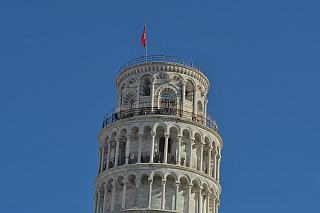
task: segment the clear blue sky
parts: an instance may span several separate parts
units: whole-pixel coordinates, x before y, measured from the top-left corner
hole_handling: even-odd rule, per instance
[[[0,2],[0,116],[1,120],[0,133],[0,212],[23,213],[51,213],[93,212],[94,181],[98,165],[98,143],[97,138],[105,114],[116,105],[115,79],[122,64],[145,53],[140,41],[145,19],[147,23],[147,37],[148,53],[171,55],[191,60],[201,65],[210,81],[208,111],[216,119],[224,142],[221,167],[221,213],[274,213],[301,212],[316,213],[320,211],[320,124],[320,73],[320,1],[277,0],[259,1],[255,0],[231,1],[108,1],[13,1]]]

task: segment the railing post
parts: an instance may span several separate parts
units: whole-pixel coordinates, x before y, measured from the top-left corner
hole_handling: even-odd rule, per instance
[[[164,61],[164,54],[161,56],[163,56],[162,61]]]
[[[135,65],[135,58],[133,58],[133,65]]]

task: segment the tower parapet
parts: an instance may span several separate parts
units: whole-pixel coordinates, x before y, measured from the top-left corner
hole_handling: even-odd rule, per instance
[[[171,56],[149,56],[132,60],[122,66],[116,79],[116,86],[118,91],[117,106],[106,115],[98,139],[100,144],[98,173],[95,183],[96,188],[94,213],[117,212],[151,212],[155,210],[162,212],[218,212],[219,200],[221,189],[219,182],[219,169],[221,158],[222,140],[218,132],[218,128],[216,123],[207,112],[207,95],[210,85],[204,71],[196,64],[187,60]]]

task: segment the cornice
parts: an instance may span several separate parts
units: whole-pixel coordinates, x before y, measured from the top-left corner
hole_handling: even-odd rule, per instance
[[[209,89],[210,85],[208,78],[202,73],[199,71],[195,69],[188,66],[171,62],[146,62],[148,63],[139,64],[129,67],[120,72],[117,77],[115,83],[116,81],[116,87],[119,91],[119,87],[124,80],[128,77],[132,75],[134,75],[145,72],[164,71],[174,72],[177,73],[186,75],[196,79],[201,83],[202,83],[207,93]]]
[[[98,180],[103,177],[112,174],[127,171],[132,171],[132,170],[136,171],[141,170],[153,170],[151,171],[158,170],[169,169],[173,169],[184,172],[189,172],[195,174],[196,174],[211,181],[218,186],[220,194],[222,190],[220,183],[215,179],[209,175],[201,171],[188,167],[186,167],[178,165],[159,163],[143,163],[141,164],[137,163],[135,164],[123,165],[119,166],[106,170],[102,172],[95,178],[94,183],[96,185]]]
[[[219,140],[221,149],[223,148],[223,141],[220,135],[215,131],[209,127],[207,127],[207,126],[194,121],[176,116],[158,115],[146,115],[144,116],[136,116],[123,119],[114,122],[104,127],[99,133],[98,137],[98,141],[100,141],[100,139],[104,132],[115,127],[119,125],[121,125],[134,122],[151,122],[166,121],[179,122],[191,125],[196,126],[211,133]]]

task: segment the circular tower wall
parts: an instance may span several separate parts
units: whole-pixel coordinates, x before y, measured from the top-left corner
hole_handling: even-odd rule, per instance
[[[119,212],[179,212],[202,213],[206,212],[218,213],[219,199],[221,188],[219,181],[221,154],[223,143],[218,131],[216,123],[207,112],[207,100],[206,96],[209,89],[209,81],[199,66],[197,70],[193,65],[168,61],[149,61],[136,64],[132,63],[121,69],[116,79],[116,86],[118,91],[117,106],[104,117],[103,126],[98,136],[99,144],[99,157],[98,174],[94,182],[96,187],[94,213]]]

